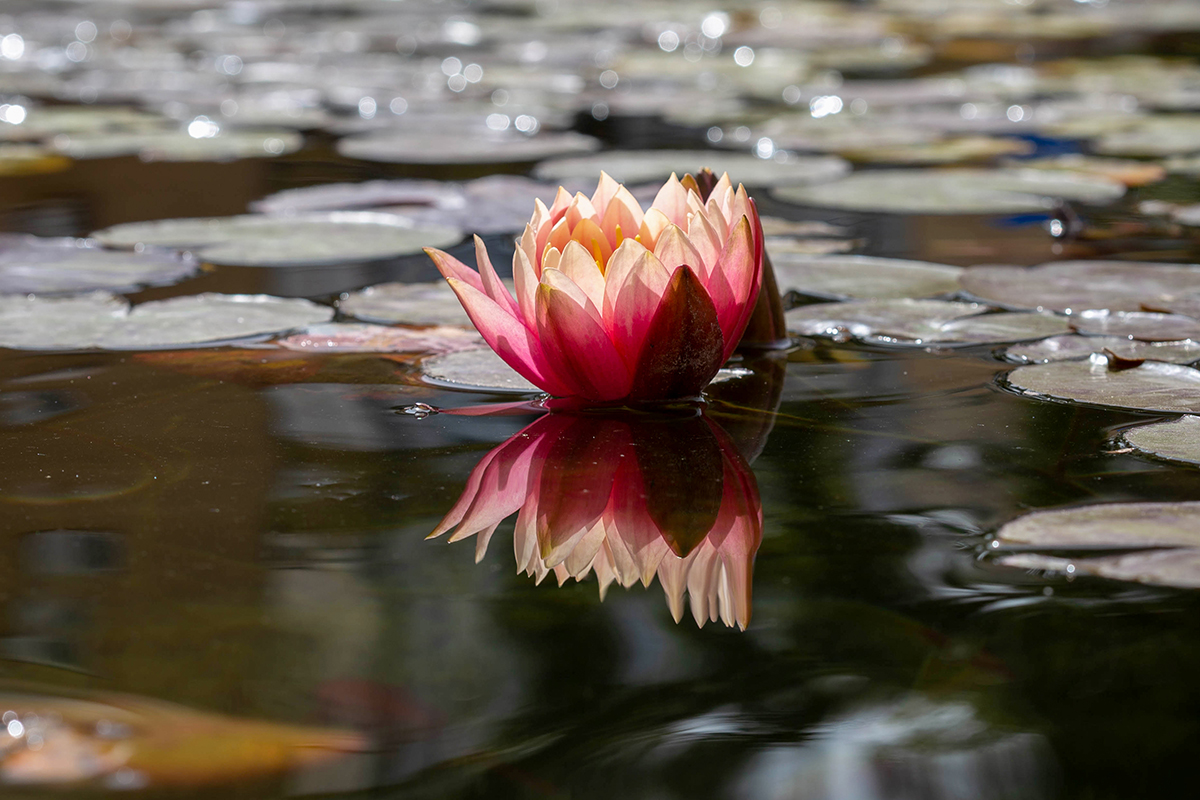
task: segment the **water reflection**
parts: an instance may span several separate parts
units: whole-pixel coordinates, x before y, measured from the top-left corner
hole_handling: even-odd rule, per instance
[[[728,434],[707,416],[636,415],[628,412],[622,415],[550,414],[541,417],[487,454],[472,472],[463,495],[431,535],[438,536],[451,531],[450,542],[476,535],[476,561],[482,560],[494,532],[508,516],[517,513],[513,542],[517,567],[540,583],[552,571],[561,586],[569,577],[580,581],[594,572],[603,596],[614,581],[627,588],[640,581],[647,587],[658,576],[673,617],[680,621],[686,601],[698,625],[717,620],[744,630],[750,621],[753,562],[762,537],[762,508],[755,476]]]

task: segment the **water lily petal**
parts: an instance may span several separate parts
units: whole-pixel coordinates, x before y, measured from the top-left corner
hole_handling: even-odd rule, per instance
[[[656,313],[671,280],[671,274],[653,254],[643,249],[640,253],[633,246],[625,252],[633,255],[633,259],[610,262],[610,272],[607,277],[604,315],[611,338],[632,372],[636,368]]]
[[[516,301],[502,282],[491,263],[490,258],[481,236],[475,235],[474,240],[477,264],[483,290],[487,296],[502,306],[507,306],[514,315],[520,314]]]
[[[602,215],[604,214],[611,201],[623,186],[602,170],[598,182],[596,190],[591,198],[591,202],[594,208]]]
[[[644,216],[639,229],[638,237],[643,245],[649,249],[653,249],[656,245],[658,238],[664,230],[672,224],[670,219],[660,210],[651,208]]]
[[[535,296],[539,278],[529,256],[523,247],[517,247],[514,253],[513,264],[513,277],[519,311],[526,326],[532,330],[536,330],[536,317]]]
[[[560,186],[557,191],[555,198],[552,205],[549,210],[551,226],[557,224],[563,217],[566,213],[573,199],[571,195],[564,187]]]
[[[557,268],[581,288],[599,315],[604,304],[605,279],[594,257],[578,241],[573,241],[568,244],[559,261]]]
[[[483,282],[479,274],[454,257],[443,251],[433,248],[425,248],[425,252],[433,261],[439,271],[445,279],[455,278],[468,284],[481,292],[484,292]]]
[[[601,402],[623,398],[628,394],[632,379],[628,368],[610,339],[597,312],[588,307],[590,302],[578,286],[558,270],[546,270],[538,287],[536,300],[539,336],[546,344],[545,353],[578,390],[570,394]]]
[[[624,187],[620,187],[614,199],[609,203],[604,212],[600,227],[614,248],[620,244],[617,237],[617,229],[619,228],[623,237],[632,237],[637,235],[641,226],[643,215],[636,201]]]
[[[574,197],[566,212],[565,217],[572,231],[584,220],[589,220],[598,224],[600,218],[595,207],[591,202],[589,198],[581,193],[577,193]]]
[[[687,265],[693,268],[697,276],[704,276],[704,260],[681,228],[675,225],[671,225],[664,230],[657,240],[654,250],[656,256],[671,273],[680,265]]]
[[[606,264],[613,251],[612,246],[599,225],[591,219],[584,219],[572,231],[571,238],[575,241],[579,242],[592,257],[597,260],[597,266]]]
[[[682,266],[674,273],[648,329],[640,355],[630,396],[636,398],[686,397],[697,396],[717,372],[724,361],[724,340],[712,300],[690,267]]]
[[[559,395],[571,395],[571,384],[565,381],[547,358],[543,348],[534,334],[519,318],[495,302],[480,290],[452,276],[447,279],[477,329],[491,348],[510,366],[529,381],[550,394]]]
[[[651,207],[658,210],[666,216],[671,223],[681,226],[686,224],[687,206],[687,192],[673,172],[671,177],[658,192]]]
[[[761,262],[755,259],[755,243],[749,218],[742,217],[734,226],[722,252],[720,273],[731,294],[727,296],[719,287],[714,286],[714,304],[718,298],[722,304],[717,306],[718,317],[726,342],[728,354],[731,354],[752,311],[758,285],[761,280]]]

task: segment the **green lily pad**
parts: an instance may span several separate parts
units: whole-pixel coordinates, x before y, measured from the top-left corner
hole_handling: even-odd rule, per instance
[[[1083,359],[1108,350],[1125,359],[1140,359],[1182,364],[1187,364],[1200,359],[1200,343],[1191,340],[1167,342],[1145,342],[1112,336],[1088,336],[1072,334],[1047,338],[1039,341],[1014,345],[1006,350],[1005,357],[1013,361],[1030,364]]]
[[[406,218],[374,212],[332,212],[282,217],[251,215],[224,217],[171,219],[122,224],[95,232],[93,236],[108,247],[134,248],[138,245],[155,245],[195,251],[205,262],[222,265],[268,267],[311,266],[383,259],[418,253],[425,247],[445,247],[458,243],[464,237],[460,229],[442,226],[418,226]]]
[[[979,169],[929,170],[898,169],[860,172],[841,180],[816,186],[781,187],[772,192],[780,200],[803,205],[876,212],[935,214],[971,214],[1035,212],[1050,209],[1058,198],[1102,205],[1120,198],[1126,186],[1116,181],[1064,171],[1009,169],[984,170]]]
[[[1019,341],[1066,333],[1069,329],[1067,320],[1059,316],[1035,313],[1012,313],[982,314],[986,307],[976,304],[936,300],[882,299],[878,300],[859,300],[803,306],[786,312],[788,330],[802,335],[842,337],[846,336],[898,344],[926,345],[935,343],[960,344]]]
[[[334,310],[305,300],[257,295],[228,295],[208,293],[145,303],[131,309],[124,300],[101,291],[85,295],[64,298],[0,295],[0,347],[37,350],[82,349],[144,350],[217,344],[296,329],[331,319]]]
[[[784,163],[761,159],[752,155],[709,150],[682,151],[676,150],[657,150],[637,151],[617,150],[589,156],[546,161],[535,168],[534,175],[542,180],[594,179],[603,170],[620,183],[635,184],[664,181],[673,173],[681,176],[708,167],[718,176],[727,172],[734,184],[741,183],[751,186],[775,186],[820,183],[840,178],[850,171],[850,165],[842,159],[832,156],[794,156]]]
[[[793,291],[812,296],[843,300],[854,299],[879,299],[921,298],[956,292],[962,268],[934,263],[865,256],[844,256],[794,255],[770,249],[774,271],[781,291]]]
[[[1170,303],[1179,296],[1194,292],[1200,285],[1200,266],[1149,262],[1101,261],[1061,261],[1027,268],[993,265],[971,267],[963,273],[960,280],[961,288],[975,298],[1009,308],[1042,309],[1073,313],[1089,309],[1106,309],[1110,311],[1139,311],[1146,308],[1173,312]]]
[[[470,327],[472,323],[456,296],[445,281],[423,283],[392,283],[378,284],[350,294],[338,301],[338,308],[344,314],[365,321],[387,324],[430,325],[453,325]]]
[[[1200,417],[1190,415],[1186,415],[1174,420],[1143,425],[1127,430],[1121,435],[1125,442],[1135,448],[1165,459],[1200,464]]]
[[[1062,361],[1018,367],[1006,378],[1010,386],[1027,394],[1091,404],[1145,411],[1182,412],[1200,413],[1200,370],[1180,365],[1149,361],[1129,369],[1111,370],[1105,357],[1094,357],[1086,361]]]

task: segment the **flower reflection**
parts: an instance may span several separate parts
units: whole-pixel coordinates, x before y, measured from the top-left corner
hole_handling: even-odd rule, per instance
[[[716,620],[745,629],[750,620],[753,561],[762,535],[762,509],[755,476],[727,433],[704,415],[680,417],[557,413],[541,417],[487,454],[472,472],[463,495],[430,537],[452,531],[450,542],[478,534],[475,559],[481,561],[493,533],[504,519],[517,512],[513,546],[518,568],[540,582],[552,571],[560,584],[595,572],[602,599],[612,582],[628,587],[639,581],[648,587],[657,574],[676,622],[682,618],[686,600],[698,624]]]

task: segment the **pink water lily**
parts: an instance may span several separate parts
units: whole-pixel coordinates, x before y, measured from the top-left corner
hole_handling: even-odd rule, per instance
[[[602,172],[595,194],[570,196],[562,187],[550,208],[539,200],[512,259],[516,298],[499,278],[479,237],[475,237],[478,272],[439,249],[426,250],[448,281],[483,338],[502,359],[532,383],[552,395],[602,403],[697,397],[736,348],[755,306],[763,275],[763,235],[755,205],[740,184],[735,190],[725,174],[704,200],[693,180],[683,184],[673,174],[646,212],[624,187]]]

